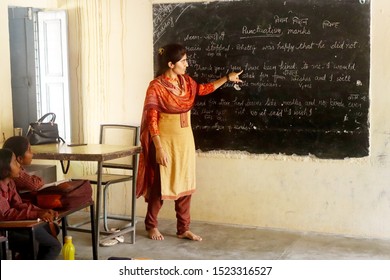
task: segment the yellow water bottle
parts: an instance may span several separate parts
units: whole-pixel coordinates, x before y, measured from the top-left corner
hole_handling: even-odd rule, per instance
[[[63,246],[62,251],[64,260],[75,260],[75,247],[72,242],[72,236],[65,236],[65,243]]]

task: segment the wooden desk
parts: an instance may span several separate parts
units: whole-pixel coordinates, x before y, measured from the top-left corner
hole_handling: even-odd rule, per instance
[[[0,230],[13,231],[28,230],[29,234],[30,244],[30,249],[33,255],[36,259],[38,251],[37,244],[35,241],[35,229],[44,225],[47,222],[35,220],[20,220],[18,221],[0,221]],[[59,215],[58,220],[61,220],[61,227],[62,231],[63,245],[65,242],[65,237],[67,234],[67,216],[71,214],[81,210],[87,207],[90,207],[91,228],[92,246],[93,259],[96,260],[98,259],[97,242],[97,233],[95,225],[94,208],[94,202],[89,202],[84,204],[66,211],[58,211]]]
[[[101,183],[102,169],[103,171],[102,165],[103,161],[115,159],[139,154],[141,151],[141,146],[121,146],[101,144],[91,144],[80,146],[74,146],[70,147],[62,143],[57,144],[52,144],[36,145],[32,146],[32,150],[35,159],[70,161],[97,161],[97,188],[95,205],[96,207],[95,221],[96,243],[98,249],[99,235],[99,226],[101,207],[102,186]],[[135,203],[132,203],[132,226],[118,232],[112,233],[100,241],[102,241],[115,237],[128,232],[135,231]],[[133,180],[133,198],[135,202],[135,189],[136,180]],[[137,157],[133,156],[133,166],[137,166]],[[137,168],[134,168],[134,179],[136,175]]]

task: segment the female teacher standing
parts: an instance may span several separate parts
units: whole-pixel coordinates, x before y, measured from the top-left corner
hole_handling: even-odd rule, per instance
[[[148,205],[145,220],[145,227],[150,238],[154,240],[164,240],[163,236],[158,229],[158,222],[157,217],[164,200],[174,200],[177,222],[177,237],[199,241],[203,239],[189,230],[190,222],[190,207],[191,195],[196,190],[195,175],[195,147],[190,118],[190,111],[194,105],[196,95],[206,95],[214,91],[228,81],[235,82],[243,82],[238,78],[242,72],[233,72],[215,81],[205,84],[198,84],[189,76],[185,73],[188,66],[186,51],[185,47],[179,44],[170,44],[158,49],[158,63],[159,67],[156,78],[150,82],[146,94],[143,111],[140,136],[142,148],[140,156],[137,183],[137,197],[144,196]]]

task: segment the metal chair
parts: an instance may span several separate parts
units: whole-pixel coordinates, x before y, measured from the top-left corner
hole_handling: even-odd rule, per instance
[[[135,193],[135,178],[137,171],[137,156],[131,156],[127,157],[108,161],[102,163],[102,167],[110,170],[103,172],[101,179],[101,183],[103,187],[103,223],[105,231],[109,231],[108,223],[108,219],[122,220],[130,222],[133,228],[135,225],[135,204],[136,200]],[[102,124],[100,127],[100,144],[123,145],[136,146],[139,142],[139,126],[116,124]],[[108,191],[109,187],[115,184],[122,183],[128,181],[132,181],[132,188],[131,215],[130,217],[126,216],[109,215],[107,210],[108,206]],[[81,178],[88,180],[93,184],[97,185],[97,174],[84,176]],[[120,170],[124,170],[127,172],[118,172],[114,173],[112,169]],[[135,239],[135,230],[133,230],[133,243]]]

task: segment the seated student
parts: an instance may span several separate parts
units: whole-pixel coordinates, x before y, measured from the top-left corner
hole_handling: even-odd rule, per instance
[[[13,151],[16,157],[16,159],[21,166],[20,176],[18,178],[14,178],[15,184],[18,192],[25,191],[36,191],[40,190],[45,183],[39,176],[33,175],[28,174],[23,167],[31,164],[33,155],[29,141],[26,137],[22,136],[13,136],[4,141],[3,148],[9,149]],[[111,240],[107,240],[100,245],[104,246],[112,246],[116,244],[124,242],[124,237],[121,235],[116,237]],[[34,201],[28,195],[24,196],[21,194],[24,200],[29,201]],[[117,229],[111,229],[114,231]]]
[[[18,177],[20,173],[20,164],[17,162],[15,154],[11,150],[2,148],[4,149],[0,149],[0,221],[9,221],[22,220],[41,219],[46,222],[53,222],[58,216],[57,212],[53,210],[48,210],[42,209],[30,203],[23,203],[16,189],[15,184],[13,179]],[[52,235],[49,223],[46,223],[45,225],[36,229],[35,234],[36,241],[38,244],[38,252],[37,259],[46,260],[56,259],[60,252],[62,247],[57,238]],[[30,259],[33,257],[29,254],[28,245],[24,242],[28,242],[28,233],[15,232],[11,231],[9,237],[9,243],[10,247],[19,253],[19,259]],[[57,227],[56,234],[60,233],[59,232]]]
[[[19,178],[14,178],[15,183],[18,191],[36,191],[40,189],[45,183],[41,177],[34,175],[29,175],[23,167],[24,166],[30,165],[32,161],[33,155],[29,141],[26,137],[22,136],[12,136],[5,141],[2,148],[6,148],[12,150],[16,157],[16,159],[21,166],[21,170]]]

